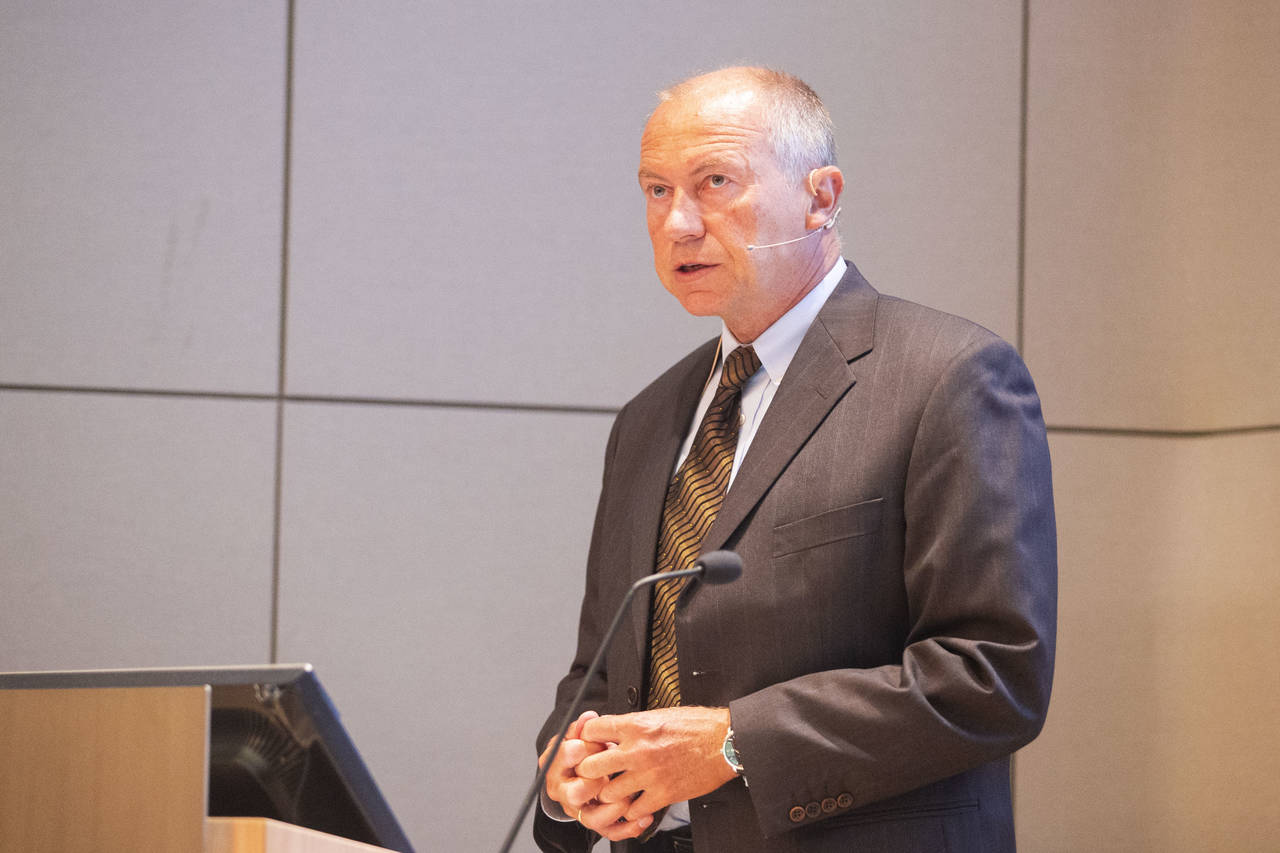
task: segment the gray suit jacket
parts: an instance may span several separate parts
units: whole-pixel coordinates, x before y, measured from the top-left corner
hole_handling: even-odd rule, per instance
[[[737,550],[746,566],[739,581],[725,586],[689,585],[678,604],[677,633],[684,703],[729,707],[749,787],[738,779],[690,804],[697,849],[730,853],[765,851],[1013,851],[1008,756],[1039,733],[1049,700],[1056,621],[1056,544],[1048,450],[1038,397],[1021,359],[1009,345],[973,323],[875,292],[852,265],[809,329],[760,427],[702,548]],[[538,744],[542,747],[576,690],[627,585],[652,571],[666,486],[713,356],[713,340],[677,364],[622,408],[611,433],[590,556],[577,653]],[[589,690],[586,708],[621,714],[643,707],[648,601],[640,599],[607,657],[607,671]],[[556,824],[539,814],[534,832],[544,850],[583,850],[591,839],[575,824]]]

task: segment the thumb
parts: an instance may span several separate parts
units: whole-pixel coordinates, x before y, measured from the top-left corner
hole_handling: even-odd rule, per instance
[[[589,720],[599,717],[599,714],[593,710],[587,710],[582,713],[569,727],[566,734],[566,738],[581,738],[584,724]]]

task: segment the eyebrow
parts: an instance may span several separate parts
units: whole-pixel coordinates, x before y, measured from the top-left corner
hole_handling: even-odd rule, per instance
[[[696,165],[692,172],[694,176],[733,170],[741,170],[746,166],[739,158],[728,156],[712,155],[701,161]],[[663,176],[642,166],[638,172],[638,177],[641,181],[645,179],[668,180]]]
[[[693,174],[699,175],[711,172],[717,172],[741,169],[744,165],[741,159],[737,157],[713,155],[700,162],[694,170]]]

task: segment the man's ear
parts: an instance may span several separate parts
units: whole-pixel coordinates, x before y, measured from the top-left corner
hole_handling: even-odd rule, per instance
[[[831,221],[837,212],[844,184],[842,172],[835,166],[826,166],[811,170],[806,181],[812,196],[809,212],[806,217],[806,230],[812,230],[824,227]]]

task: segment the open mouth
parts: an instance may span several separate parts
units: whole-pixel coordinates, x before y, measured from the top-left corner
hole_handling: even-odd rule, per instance
[[[707,268],[711,265],[701,264],[683,264],[677,267],[677,270],[682,273],[690,273]]]

